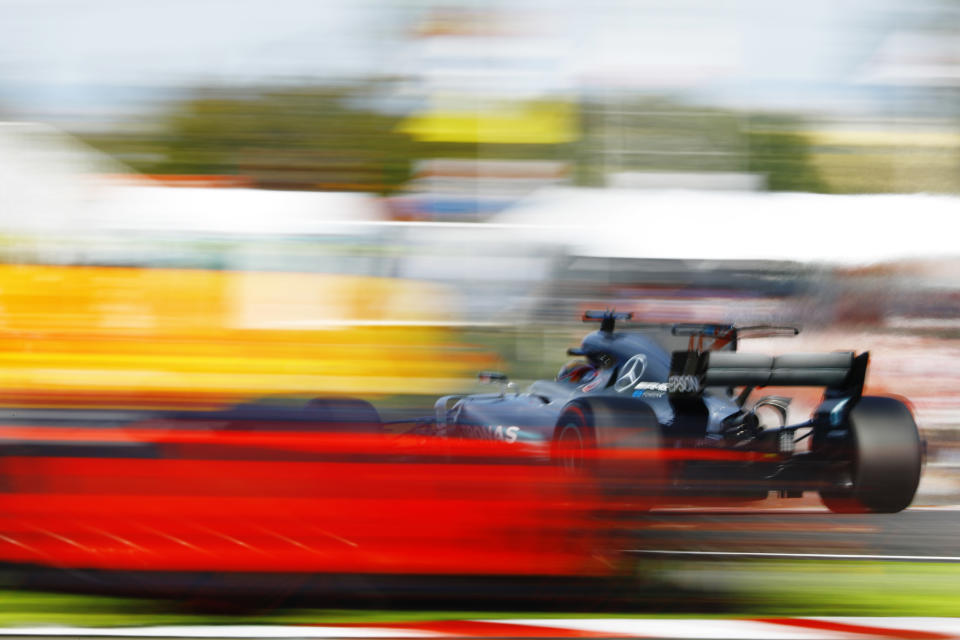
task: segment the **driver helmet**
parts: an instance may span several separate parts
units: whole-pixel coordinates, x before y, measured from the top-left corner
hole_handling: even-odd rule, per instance
[[[582,361],[570,361],[563,366],[557,374],[556,381],[560,382],[585,383],[594,379],[597,375],[597,368],[590,364]]]

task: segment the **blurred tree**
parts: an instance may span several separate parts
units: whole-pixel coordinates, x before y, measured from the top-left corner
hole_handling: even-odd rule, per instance
[[[763,123],[757,127],[752,124],[744,133],[747,150],[746,171],[766,176],[767,189],[774,191],[816,192],[825,193],[829,191],[828,187],[821,178],[812,161],[810,141],[804,136],[798,123],[783,120],[771,122],[769,118],[765,118]]]
[[[579,178],[584,184],[602,185],[613,172],[678,172],[682,173],[745,172],[764,176],[769,190],[822,191],[827,190],[811,160],[811,145],[803,133],[803,122],[787,117],[745,113],[724,109],[684,105],[664,98],[612,97],[583,105],[584,142],[580,150]]]
[[[120,158],[138,171],[150,174],[232,175],[244,176],[256,187],[283,189],[358,190],[387,193],[408,179],[412,140],[407,135],[397,132],[398,117],[353,105],[371,89],[365,85],[343,87],[245,91],[200,90],[191,99],[175,104],[158,125],[145,131],[88,137],[87,141]]]
[[[430,158],[544,159],[559,160],[571,157],[573,144],[518,144],[416,140],[403,130],[405,116],[388,113],[375,108],[381,86],[373,81],[339,87],[319,87],[276,90],[197,90],[192,98],[174,104],[156,126],[84,137],[88,143],[114,155],[138,171],[149,174],[242,176],[259,188],[315,190],[349,190],[390,194],[411,178],[416,160]]]
[[[745,114],[731,110],[688,107],[666,99],[612,98],[582,102],[575,113],[579,137],[550,144],[491,142],[460,142],[416,139],[406,132],[407,116],[381,109],[385,79],[338,86],[268,89],[201,89],[188,99],[174,104],[153,126],[83,137],[87,142],[117,157],[138,171],[149,174],[226,175],[239,176],[258,188],[365,191],[389,195],[403,186],[414,173],[417,160],[431,158],[465,158],[566,161],[574,167],[576,184],[603,185],[611,173],[626,171],[711,172],[750,172],[764,175],[772,190],[822,191],[827,190],[810,160],[810,148],[799,121]],[[548,110],[565,106],[548,100],[532,106]]]

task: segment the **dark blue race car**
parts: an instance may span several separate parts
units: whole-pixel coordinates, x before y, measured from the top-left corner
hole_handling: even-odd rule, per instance
[[[563,367],[554,380],[539,380],[522,393],[500,372],[482,372],[479,379],[502,387],[496,393],[442,397],[435,404],[435,416],[420,428],[442,437],[501,440],[506,443],[541,443],[556,462],[573,469],[605,464],[591,452],[619,449],[659,452],[634,462],[636,477],[655,478],[659,497],[696,495],[759,500],[776,491],[781,497],[801,497],[805,491],[817,491],[826,507],[839,512],[898,512],[912,502],[921,474],[923,444],[910,408],[897,398],[862,395],[869,353],[840,352],[773,356],[736,351],[739,340],[749,337],[796,335],[795,328],[764,326],[742,327],[717,324],[633,325],[629,331],[616,331],[616,322],[630,320],[630,313],[586,312],[585,321],[600,321],[600,328],[568,353],[579,358]],[[788,425],[789,397],[754,393],[764,387],[823,387],[822,400],[808,420]]]

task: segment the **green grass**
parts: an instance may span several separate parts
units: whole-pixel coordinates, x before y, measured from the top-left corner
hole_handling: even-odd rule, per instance
[[[0,591],[0,626],[55,625],[86,626],[121,626],[222,624],[373,623],[452,619],[507,619],[518,618],[782,616],[956,616],[960,610],[960,564],[786,560],[665,562],[646,567],[634,607],[593,613],[575,613],[523,611],[486,611],[350,609],[261,609],[258,613],[223,614],[207,613],[190,602],[10,590]],[[644,593],[657,593],[657,600],[647,598]]]
[[[942,563],[786,560],[762,561],[674,563],[663,569],[662,578],[674,586],[693,593],[724,594],[739,614],[754,615],[824,616],[831,615],[868,616],[956,616],[960,611],[960,564]]]

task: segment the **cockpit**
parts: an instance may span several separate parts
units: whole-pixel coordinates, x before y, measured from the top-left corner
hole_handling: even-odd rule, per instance
[[[588,383],[596,378],[598,374],[598,368],[589,363],[579,360],[573,360],[566,363],[559,371],[555,379],[558,382],[575,384],[576,385]]]

